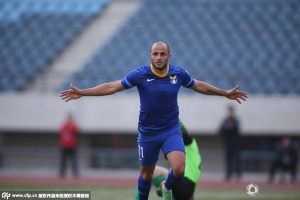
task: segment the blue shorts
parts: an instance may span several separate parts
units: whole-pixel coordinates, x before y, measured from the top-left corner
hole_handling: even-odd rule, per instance
[[[139,158],[139,162],[141,166],[152,166],[156,164],[158,160],[160,150],[161,148],[165,156],[169,153],[173,151],[181,151],[185,153],[185,150],[182,136],[180,128],[180,126],[178,125],[171,129],[166,131],[164,131],[155,136],[153,140],[149,140],[149,136],[146,136],[147,138],[146,137],[139,134],[138,145]]]

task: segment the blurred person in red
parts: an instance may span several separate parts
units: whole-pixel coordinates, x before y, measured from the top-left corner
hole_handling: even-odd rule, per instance
[[[227,109],[227,116],[223,121],[220,128],[219,133],[222,139],[225,151],[225,161],[226,169],[225,173],[226,173],[225,177],[226,181],[230,180],[234,172],[236,172],[237,178],[238,181],[241,177],[241,172],[239,155],[240,153],[240,144],[241,140],[240,138],[239,121],[235,114],[234,107],[230,105],[229,105]]]
[[[285,137],[281,139],[281,141],[276,146],[274,159],[271,164],[270,172],[269,177],[269,182],[272,183],[273,181],[276,170],[279,169],[282,171],[289,172],[291,175],[291,183],[294,183],[296,179],[297,166],[298,160],[298,150],[296,145],[289,137]],[[281,180],[282,184],[284,182],[283,175]]]
[[[77,178],[79,174],[78,170],[77,155],[78,130],[79,130],[78,126],[74,120],[72,114],[69,114],[66,120],[62,125],[59,131],[60,136],[60,140],[59,142],[61,150],[61,156],[59,173],[60,177],[64,178],[65,177],[67,164],[68,159],[70,159],[72,167],[73,175]]]

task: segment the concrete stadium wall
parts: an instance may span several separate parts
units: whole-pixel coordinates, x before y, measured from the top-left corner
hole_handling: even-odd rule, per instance
[[[119,93],[111,96],[99,97],[85,97],[79,100],[66,103],[59,99],[59,95],[39,94],[4,94],[0,95],[0,131],[35,131],[39,132],[48,131],[56,131],[69,112],[73,113],[80,126],[82,131],[88,133],[108,131],[113,131],[125,133],[136,132],[139,109],[139,98],[137,94]],[[226,114],[226,109],[227,105],[232,104],[236,107],[236,111],[241,123],[242,132],[245,134],[273,134],[281,135],[286,133],[300,135],[300,97],[282,97],[250,96],[248,100],[240,105],[236,102],[230,101],[225,98],[193,94],[193,95],[180,94],[179,98],[180,116],[192,133],[199,134],[214,134],[216,133],[223,118]]]

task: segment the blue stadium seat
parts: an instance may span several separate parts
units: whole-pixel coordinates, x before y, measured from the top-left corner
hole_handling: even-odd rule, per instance
[[[15,92],[25,89],[27,84],[40,72],[44,70],[48,63],[52,61],[65,47],[85,26],[92,18],[101,13],[104,7],[110,0],[98,0],[100,1],[88,0],[84,1],[78,0],[67,1],[55,0],[11,0],[9,1],[0,1],[0,57],[1,61],[0,66],[1,70],[9,71],[12,76],[1,76],[1,83],[0,92],[10,91]],[[8,81],[12,84],[7,84]]]
[[[99,49],[95,55],[80,73],[84,73],[90,68],[96,68],[102,82],[111,81],[121,78],[119,74],[125,73],[141,65],[149,64],[149,59],[147,53],[149,47],[154,41],[163,40],[170,44],[173,55],[170,62],[176,65],[181,65],[187,68],[193,76],[216,84],[221,87],[229,88],[238,84],[249,93],[271,95],[300,95],[298,87],[291,87],[296,77],[288,76],[283,77],[278,74],[299,74],[300,52],[300,30],[299,26],[300,16],[300,2],[296,0],[283,1],[279,0],[242,0],[215,1],[207,0],[200,1],[194,0],[185,1],[177,0],[166,0],[162,1],[154,0],[145,0],[137,14],[130,18],[105,46],[105,51]],[[89,77],[83,77],[76,80],[85,82]]]

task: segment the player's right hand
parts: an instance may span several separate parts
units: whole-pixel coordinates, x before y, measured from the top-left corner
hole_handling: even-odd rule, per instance
[[[61,92],[60,95],[61,99],[65,101],[66,102],[71,101],[69,100],[74,100],[79,98],[83,95],[82,94],[80,89],[76,87],[71,84],[70,85],[70,89],[66,90]]]
[[[248,97],[247,93],[243,91],[238,90],[239,88],[238,84],[237,86],[227,91],[226,97],[229,99],[234,100],[235,100],[239,103],[241,104],[241,100],[246,101],[246,100]]]

